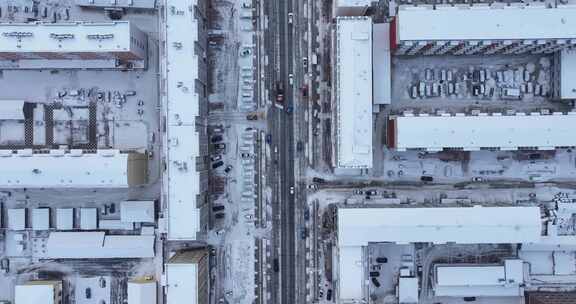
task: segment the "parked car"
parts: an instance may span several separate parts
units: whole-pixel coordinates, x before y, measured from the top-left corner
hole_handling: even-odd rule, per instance
[[[251,114],[247,114],[246,117],[247,120],[256,120],[258,119],[258,115],[254,113],[249,113]]]
[[[86,288],[85,291],[85,295],[86,299],[91,299],[91,288]]]
[[[289,191],[290,195],[294,195],[295,189],[294,191],[294,186],[290,186]]]
[[[278,258],[274,258],[273,263],[273,268],[274,272],[279,272],[280,268],[279,267],[279,262]]]
[[[328,289],[326,296],[326,300],[329,301],[333,300],[332,299],[332,289]]]
[[[221,205],[216,205],[212,207],[212,209],[214,212],[221,211],[225,210],[225,206]]]
[[[387,261],[389,260],[385,257],[377,257],[376,260],[376,262],[381,264],[389,262]]]
[[[248,153],[243,152],[242,154],[241,152],[241,158],[249,158],[252,156],[250,155],[252,154]]]
[[[220,135],[214,135],[216,136],[212,136],[211,141],[213,143],[217,143],[222,141],[223,139],[224,138]]]
[[[266,137],[266,143],[270,144],[272,140],[272,138],[271,134],[267,134]]]
[[[212,156],[211,157],[211,161],[213,161],[213,162],[222,160],[222,155],[214,155]]]
[[[216,219],[223,219],[225,217],[225,213],[217,213],[214,215]]]
[[[486,180],[482,177],[473,177],[472,180],[474,182],[483,182]]]
[[[303,151],[303,145],[302,141],[298,141],[297,144],[297,151]]]
[[[433,182],[433,180],[434,180],[432,176],[421,176],[420,180],[423,182]]]
[[[222,150],[226,148],[226,144],[224,143],[216,143],[218,144],[213,144],[213,148],[217,150]]]
[[[317,190],[318,188],[319,187],[315,184],[309,184],[308,187],[308,189],[313,190]]]
[[[365,194],[368,195],[373,196],[378,195],[378,192],[375,190],[366,190]]]
[[[316,183],[324,183],[325,181],[324,179],[317,177],[313,177],[312,181]]]
[[[364,191],[359,189],[357,189],[353,191],[353,194],[358,195],[363,195],[364,193]]]
[[[308,236],[308,232],[307,228],[302,228],[301,233],[301,239],[306,239]]]
[[[377,271],[371,271],[369,274],[370,277],[379,277],[380,273]]]
[[[233,168],[233,167],[232,165],[228,165],[224,170],[225,173],[230,173]]]
[[[372,276],[371,281],[377,288],[381,286],[381,285],[376,277],[373,277]]]
[[[212,169],[216,169],[222,166],[224,163],[223,161],[219,161],[212,164]]]

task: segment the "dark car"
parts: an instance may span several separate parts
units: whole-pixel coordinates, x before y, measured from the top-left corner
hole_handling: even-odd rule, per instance
[[[225,213],[216,213],[215,216],[216,219],[223,219],[225,217]]]
[[[306,239],[308,236],[308,229],[306,228],[302,228],[301,233],[301,239]]]
[[[433,181],[433,177],[431,176],[421,176],[420,180],[423,182],[431,182]]]
[[[212,164],[212,169],[215,169],[221,167],[224,163],[223,161],[219,161]]]
[[[221,205],[215,205],[217,206],[213,206],[212,209],[215,212],[219,211],[223,211],[225,208],[225,206]]]
[[[381,285],[376,277],[372,277],[371,280],[371,281],[377,288],[381,286]]]
[[[274,272],[279,272],[280,268],[279,267],[279,261],[276,257],[273,261],[273,268]]]
[[[388,261],[389,260],[385,257],[377,257],[376,260],[377,263],[387,263]]]
[[[286,113],[288,114],[292,114],[293,112],[293,107],[289,106],[287,107],[286,108]]]
[[[476,301],[476,297],[465,297],[462,299],[466,302],[472,302]]]
[[[365,194],[368,195],[374,196],[379,194],[378,193],[376,190],[366,190]]]
[[[249,114],[246,117],[247,120],[256,120],[258,119],[258,115],[253,113]]]
[[[326,296],[326,300],[331,301],[332,299],[332,289],[328,289]]]
[[[86,299],[91,299],[91,290],[90,288],[86,288],[85,291],[85,295]]]
[[[369,274],[370,277],[379,277],[380,273],[377,271],[371,271]]]
[[[298,141],[297,144],[297,151],[303,151],[303,143],[300,141]]]
[[[214,135],[216,136],[212,136],[211,141],[213,143],[217,143],[222,141],[223,139],[224,138],[220,135]]]
[[[225,169],[224,172],[226,173],[230,173],[233,168],[233,167],[232,165],[228,165]]]
[[[323,183],[326,181],[322,178],[316,177],[313,177],[313,182],[318,183]]]

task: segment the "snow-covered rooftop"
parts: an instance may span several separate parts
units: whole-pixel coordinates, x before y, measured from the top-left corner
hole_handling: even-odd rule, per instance
[[[363,265],[363,246],[347,246],[339,248],[339,259],[338,278],[339,286],[338,290],[340,299],[359,299],[363,297],[364,266]]]
[[[24,100],[0,100],[0,120],[21,120],[25,119],[24,114]]]
[[[398,285],[398,297],[399,303],[406,304],[410,303],[411,304],[417,304],[419,301],[418,290],[419,292],[419,286],[418,277],[400,277]]]
[[[127,285],[127,296],[128,304],[157,304],[157,287],[155,281],[147,281],[143,282],[137,281],[129,281]]]
[[[0,165],[3,169],[0,178],[0,188],[36,188],[40,187],[53,188],[65,188],[109,187],[122,188],[129,187],[128,165],[129,153],[120,153],[116,150],[101,150],[97,153],[84,153],[80,150],[66,153],[62,150],[52,150],[46,154],[34,154],[29,150],[20,150],[15,154],[8,150],[2,150],[0,154]]]
[[[337,22],[336,72],[337,76],[337,131],[338,142],[336,166],[340,168],[371,168],[373,159],[372,154],[372,21],[370,17],[338,17]]]
[[[336,6],[343,7],[353,7],[362,6],[360,7],[366,6],[370,6],[372,1],[375,1],[373,0],[336,0]]]
[[[22,304],[54,304],[56,290],[52,284],[28,284],[24,285],[15,285],[15,303]]]
[[[417,242],[444,243],[452,242],[463,244],[500,243],[527,243],[540,241],[541,231],[540,211],[538,207],[475,207],[423,208],[338,208],[338,238],[339,246],[363,246],[370,242],[378,242],[413,243]]]
[[[576,99],[576,50],[561,50],[560,53],[560,71],[559,80],[560,84],[559,86],[560,92],[559,97],[563,99]]]
[[[196,118],[199,114],[199,97],[196,91],[195,81],[198,76],[198,56],[195,51],[195,43],[198,39],[198,25],[193,8],[196,4],[196,0],[168,0],[166,6],[175,8],[166,10],[166,22],[165,37],[166,41],[165,68],[166,86],[165,107],[167,123],[166,137],[167,163],[164,192],[167,196],[168,204],[168,239],[175,240],[196,240],[196,234],[200,229],[200,215],[197,206],[197,197],[200,193],[200,175],[196,168],[196,158],[200,155],[199,142],[199,135],[196,129]]]
[[[155,237],[152,235],[107,235],[103,232],[52,232],[49,236],[47,243],[45,252],[38,253],[38,258],[63,259],[79,259],[116,258],[150,258],[154,257],[154,245]]]
[[[33,52],[126,52],[131,50],[131,36],[132,26],[130,22],[126,21],[117,21],[115,22],[103,22],[99,23],[85,22],[53,23],[43,23],[39,22],[23,23],[0,23],[0,52],[24,53]]]
[[[465,150],[478,150],[482,148],[500,148],[504,150],[512,150],[524,147],[536,147],[540,149],[552,149],[559,147],[576,146],[576,137],[572,136],[576,123],[576,113],[571,112],[567,114],[557,113],[550,115],[541,115],[537,112],[526,116],[524,113],[508,116],[494,114],[490,115],[470,116],[461,115],[451,116],[403,116],[395,118],[396,123],[395,132],[395,148],[399,150],[412,149],[441,150],[445,148],[461,148]]]
[[[154,201],[122,201],[120,204],[120,214],[122,222],[142,222],[155,223],[155,205]]]
[[[392,89],[391,84],[391,61],[390,38],[390,23],[377,23],[373,25],[373,98],[374,104],[390,104],[391,102]]]
[[[75,0],[76,5],[82,6],[93,7],[102,7],[107,8],[111,7],[134,8],[147,9],[151,9],[155,8],[156,0],[112,0],[114,1],[108,0]]]
[[[576,8],[570,7],[546,8],[542,6],[508,7],[494,8],[477,6],[467,7],[454,7],[450,6],[433,9],[429,7],[407,7],[401,6],[398,12],[397,21],[397,33],[399,41],[438,40],[509,40],[532,39],[576,39]]]
[[[180,304],[184,302],[188,304],[198,304],[198,285],[200,284],[198,281],[198,265],[193,263],[186,264],[180,263],[167,263],[165,268],[166,278],[166,304]]]
[[[436,280],[434,290],[436,296],[452,296],[456,297],[475,296],[520,296],[522,293],[520,286],[524,282],[523,277],[523,260],[506,260],[504,265],[495,266],[489,265],[468,265],[464,266],[450,265],[444,265],[436,267]]]

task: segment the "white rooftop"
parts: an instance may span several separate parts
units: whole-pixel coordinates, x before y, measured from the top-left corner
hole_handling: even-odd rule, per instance
[[[549,8],[539,7],[506,7],[502,8],[472,7],[468,8],[460,7],[442,7],[433,10],[428,7],[412,8],[401,6],[397,18],[397,31],[399,41],[422,40],[508,40],[531,39],[571,39],[576,38],[576,8],[570,7]]]
[[[372,154],[372,30],[372,19],[368,17],[338,17],[337,22],[336,70],[337,78],[337,121],[336,130],[338,141],[336,167],[343,168],[371,168],[373,159]]]
[[[122,153],[116,150],[100,150],[94,154],[83,154],[80,150],[67,153],[61,150],[53,150],[47,154],[32,154],[30,150],[19,150],[17,154],[13,154],[10,150],[1,150],[0,155],[0,167],[3,168],[0,177],[0,188],[37,188],[41,187],[50,188],[66,188],[129,187],[128,180],[128,154]]]
[[[48,230],[50,227],[50,209],[48,208],[34,208],[36,209],[32,209],[32,229],[41,231],[44,230]]]
[[[130,51],[131,23],[126,21],[94,23],[88,22],[50,23],[33,22],[29,23],[0,23],[0,53],[5,52],[25,53],[30,52],[126,52]]]
[[[418,242],[443,243],[451,242],[463,244],[504,243],[520,243],[535,242],[540,239],[541,233],[540,211],[538,207],[477,207],[431,208],[338,208],[338,238],[339,246],[363,246],[370,242],[380,242],[413,243]]]
[[[166,94],[164,105],[167,117],[166,143],[167,167],[165,175],[164,192],[167,196],[168,204],[168,240],[196,240],[196,234],[200,229],[199,210],[196,206],[196,198],[199,193],[200,174],[196,169],[196,157],[200,155],[199,144],[199,135],[196,129],[195,119],[199,114],[199,97],[195,90],[195,80],[198,75],[198,57],[195,53],[194,46],[198,38],[198,25],[194,15],[195,11],[187,9],[196,5],[196,0],[167,0],[166,7],[173,7],[183,14],[171,14],[169,9],[166,10],[166,49],[165,60]],[[179,48],[175,47],[179,43]]]
[[[188,304],[200,304],[198,301],[198,271],[197,264],[192,263],[188,264],[177,263],[177,264],[168,263],[165,268],[166,278],[166,304],[180,304],[184,302]]]
[[[24,113],[24,100],[0,100],[0,120],[25,120]]]
[[[155,8],[156,0],[97,0],[75,0],[76,5],[82,6],[97,7],[103,7],[107,8],[111,7],[134,8],[147,9],[151,9]]]
[[[32,284],[28,285],[15,285],[15,303],[20,304],[54,304],[55,292],[53,285],[47,284]]]
[[[436,283],[434,287],[435,296],[520,296],[522,291],[520,285],[524,283],[523,274],[522,260],[506,260],[505,265],[492,266],[486,265],[468,265],[464,266],[452,265],[438,266],[436,269]]]
[[[398,292],[398,296],[399,304],[417,304],[419,300],[418,289],[419,291],[418,282],[418,277],[400,277],[398,287],[399,291]]]
[[[348,246],[339,248],[339,257],[338,278],[339,286],[338,290],[340,299],[359,299],[363,297],[364,266],[363,265],[363,248],[360,246]]]
[[[138,222],[155,223],[155,210],[154,201],[122,201],[120,204],[120,214],[122,222]]]
[[[576,99],[576,50],[561,50],[560,53],[560,73],[559,77],[560,85],[560,98],[565,99]]]
[[[519,114],[512,116],[489,115],[473,116],[402,116],[396,118],[396,149],[401,150],[418,148],[432,150],[442,150],[442,148],[462,148],[466,150],[477,150],[481,148],[497,148],[513,150],[522,147],[537,147],[541,149],[554,149],[555,147],[576,146],[576,137],[572,136],[576,123],[576,113],[571,112],[567,114],[557,113],[550,115],[540,115],[536,113],[529,115]]]
[[[372,1],[376,1],[374,0],[336,0],[336,5],[340,7],[359,7],[370,6]]]
[[[60,208],[56,209],[56,226],[57,230],[71,230],[75,227],[73,227],[74,219],[74,209],[72,208]]]
[[[137,282],[129,281],[127,287],[127,292],[128,304],[157,304],[157,287],[155,281]]]
[[[83,230],[95,230],[99,227],[97,225],[97,221],[98,215],[97,208],[81,208],[80,211],[80,229]]]
[[[112,258],[150,258],[154,257],[154,235],[105,235],[105,232],[54,232],[50,233],[47,243],[46,252],[40,257],[53,259]]]
[[[16,209],[9,209],[7,210],[8,224],[8,229],[11,230],[15,231],[24,230],[26,227],[26,209],[24,208],[18,208]]]

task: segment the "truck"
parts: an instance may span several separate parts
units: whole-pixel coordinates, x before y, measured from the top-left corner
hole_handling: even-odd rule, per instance
[[[282,82],[278,81],[277,83],[276,81],[276,102],[282,105],[284,102],[284,86]]]

